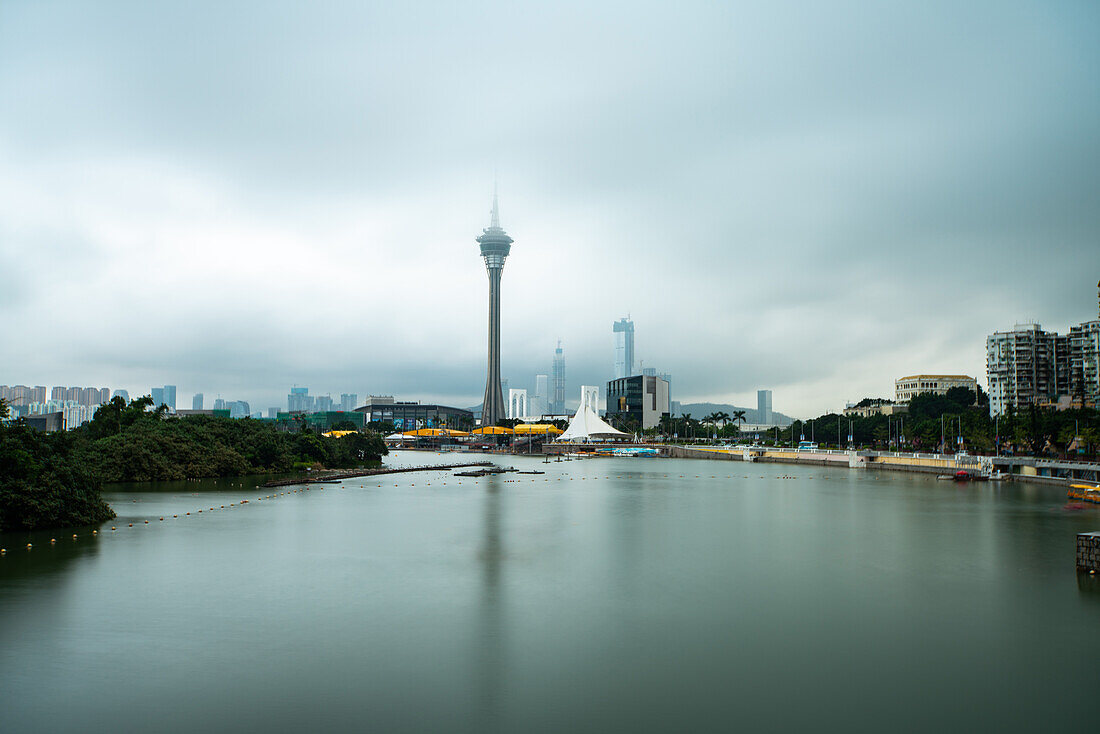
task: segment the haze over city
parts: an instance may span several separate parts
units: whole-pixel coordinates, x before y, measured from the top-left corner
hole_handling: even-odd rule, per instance
[[[604,385],[612,374],[612,322],[629,313],[637,326],[637,359],[672,376],[676,399],[754,405],[757,388],[773,389],[778,412],[813,416],[864,396],[891,396],[895,377],[920,372],[985,375],[985,336],[1027,320],[1057,331],[1094,315],[1100,215],[1093,201],[1100,177],[1097,5],[1072,2],[873,4],[560,4],[519,14],[512,4],[359,4],[194,3],[178,6],[9,2],[0,6],[0,258],[4,383],[112,386],[140,396],[156,385],[177,384],[181,406],[195,393],[249,401],[256,410],[284,404],[290,385],[308,385],[313,393],[382,393],[461,406],[478,404],[485,385],[486,274],[474,240],[488,224],[494,178],[500,183],[501,222],[515,240],[502,283],[502,375],[516,387],[549,370],[557,338],[564,343],[570,399],[580,384]]]

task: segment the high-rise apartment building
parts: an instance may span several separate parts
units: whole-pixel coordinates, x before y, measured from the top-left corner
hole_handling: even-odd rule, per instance
[[[634,370],[634,322],[627,317],[613,323],[613,330],[615,345],[614,377],[618,379],[631,376]]]
[[[333,401],[330,395],[325,395],[315,397],[313,408],[314,412],[328,412],[333,410]]]
[[[225,400],[219,397],[215,399],[213,406],[213,410],[225,410],[227,409]]]
[[[1094,320],[1071,327],[1068,337],[1068,345],[1070,353],[1070,398],[1079,399],[1083,404],[1100,405],[1100,320]]]
[[[292,387],[288,396],[288,412],[313,412],[313,397],[308,395],[308,387]]]
[[[176,385],[163,385],[165,386],[151,388],[150,395],[153,401],[153,406],[156,408],[165,405],[170,413],[174,413],[176,408]]]
[[[56,386],[51,388],[50,399],[53,400],[61,401],[65,400],[65,387],[61,386]]]
[[[772,410],[772,390],[758,390],[757,422],[762,425],[772,425],[773,421]]]
[[[204,398],[203,393],[197,393],[193,396],[192,407],[193,410],[203,410]]]
[[[348,394],[341,394],[340,409],[345,412],[353,411],[357,406],[357,394]]]
[[[129,398],[128,391],[124,389],[116,389],[113,393],[113,397],[121,397],[125,402],[129,403]]]
[[[1043,331],[1038,324],[1017,324],[1012,331],[994,333],[987,338],[987,374],[989,398],[989,412],[991,416],[1000,415],[1011,407],[1019,408],[1031,405],[1056,401],[1060,395],[1069,393],[1070,358],[1067,339],[1055,333]]]

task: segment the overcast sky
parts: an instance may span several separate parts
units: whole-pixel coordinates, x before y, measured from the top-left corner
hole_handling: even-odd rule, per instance
[[[715,2],[398,3],[58,2],[1,0],[0,25],[0,383],[123,387],[135,396],[165,382],[179,386],[178,407],[189,407],[192,392],[284,408],[293,383],[317,393],[372,393],[465,406],[480,403],[485,380],[487,280],[474,238],[487,226],[494,174],[499,178],[502,224],[515,240],[502,280],[502,369],[512,387],[533,387],[534,373],[549,373],[556,339],[564,340],[569,398],[585,383],[605,386],[613,366],[612,322],[629,313],[635,321],[637,358],[673,375],[673,398],[755,405],[755,389],[773,388],[775,410],[809,417],[866,396],[892,396],[895,377],[918,372],[984,373],[985,336],[1029,319],[1056,330],[1096,317],[1100,267],[1100,5],[1095,2]]]

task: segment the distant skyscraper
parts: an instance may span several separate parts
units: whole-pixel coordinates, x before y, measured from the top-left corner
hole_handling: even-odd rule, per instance
[[[341,394],[340,410],[348,412],[354,411],[357,406],[357,394]]]
[[[500,226],[497,196],[494,191],[490,225],[477,239],[487,272],[489,281],[488,360],[486,387],[483,400],[481,422],[483,426],[492,426],[505,415],[506,408],[501,384],[500,365],[500,282],[504,265],[513,241]]]
[[[313,406],[313,398],[309,396],[307,387],[292,387],[288,396],[288,411],[293,412],[312,412]]]
[[[203,393],[197,393],[193,396],[192,407],[193,410],[203,410],[204,397]]]
[[[565,414],[565,360],[561,343],[559,338],[552,366],[553,386],[553,397],[550,403],[549,412],[556,415]]]
[[[121,397],[124,401],[129,402],[129,398],[128,391],[124,389],[116,389],[113,394],[114,397]]]
[[[65,388],[61,386],[56,386],[51,389],[51,400],[56,400],[63,401],[65,398]]]
[[[214,410],[223,410],[227,409],[225,400],[219,397],[215,399],[213,407]]]
[[[239,419],[248,417],[250,413],[250,407],[247,401],[232,401],[227,404],[230,411],[230,418]]]
[[[165,386],[152,388],[150,392],[154,408],[164,405],[168,406],[169,412],[175,412],[176,390],[176,386],[172,385],[165,385]]]
[[[548,376],[544,374],[538,374],[535,379],[535,387],[534,398],[532,404],[532,415],[540,416],[548,412]]]
[[[268,407],[268,413],[267,417],[270,419],[276,419],[280,408],[274,407]]]
[[[325,395],[323,396],[317,396],[314,401],[314,410],[317,412],[328,412],[333,410],[333,401],[330,395]]]
[[[758,390],[758,399],[757,422],[764,425],[770,425],[773,423],[772,410],[772,390]]]
[[[613,323],[613,330],[615,342],[615,356],[614,375],[615,379],[632,376],[634,368],[634,322],[627,317]]]

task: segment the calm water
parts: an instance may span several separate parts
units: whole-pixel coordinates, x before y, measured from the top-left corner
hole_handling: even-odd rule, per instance
[[[1100,591],[1080,586],[1074,570],[1075,533],[1100,528],[1100,510],[1065,513],[1060,491],[1025,485],[957,485],[917,476],[689,460],[605,459],[549,464],[518,457],[503,462],[548,473],[461,481],[445,471],[349,481],[295,493],[214,482],[147,485],[108,494],[120,517],[94,537],[61,532],[30,537],[6,535],[0,566],[0,731],[276,731],[297,730],[525,732],[760,731],[1096,730],[1092,707],[1100,679]],[[458,457],[397,453],[387,463],[458,462]]]

